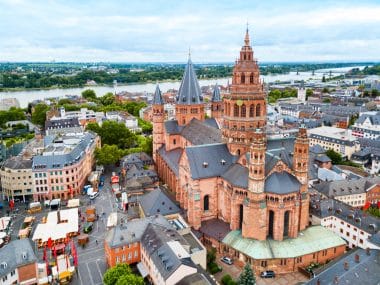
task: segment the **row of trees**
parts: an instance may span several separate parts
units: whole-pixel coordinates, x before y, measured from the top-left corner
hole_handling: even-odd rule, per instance
[[[12,107],[7,111],[0,111],[0,128],[6,128],[6,123],[10,121],[25,120],[26,118],[24,109]]]
[[[273,103],[277,102],[277,100],[282,98],[297,97],[297,91],[296,89],[288,88],[283,90],[275,89],[270,91],[268,95],[268,101],[269,103]]]

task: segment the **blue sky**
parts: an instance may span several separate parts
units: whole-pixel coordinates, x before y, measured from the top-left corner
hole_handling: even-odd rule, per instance
[[[251,37],[255,55],[261,62],[317,61],[355,61],[380,60],[380,0],[374,1],[312,1],[275,1],[229,0],[209,1],[159,0],[155,1],[143,0],[106,1],[78,0],[52,1],[26,0],[0,0],[0,61],[73,61],[152,62],[186,62],[189,47],[191,47],[193,62],[233,62],[242,46],[247,19],[249,23]]]

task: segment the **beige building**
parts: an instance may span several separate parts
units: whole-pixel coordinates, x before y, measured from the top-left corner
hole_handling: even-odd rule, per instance
[[[341,154],[344,158],[350,159],[352,154],[360,150],[360,146],[359,142],[356,137],[352,135],[351,130],[344,129],[333,127],[324,126],[308,130],[309,145],[312,146],[319,144],[326,150],[331,149]]]
[[[34,181],[32,173],[32,160],[17,156],[6,160],[0,170],[1,184],[3,191],[4,198],[8,200],[13,199],[19,199],[23,201],[27,201],[32,200],[33,193],[34,187]]]

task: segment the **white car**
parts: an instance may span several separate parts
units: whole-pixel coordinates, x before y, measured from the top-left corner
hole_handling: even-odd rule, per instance
[[[92,192],[89,196],[91,200],[95,199],[98,195],[99,197],[99,192]]]

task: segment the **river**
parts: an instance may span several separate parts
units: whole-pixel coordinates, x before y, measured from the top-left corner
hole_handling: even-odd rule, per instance
[[[54,89],[44,90],[32,90],[0,92],[0,99],[9,98],[15,98],[20,102],[20,107],[24,108],[27,107],[28,103],[34,100],[41,99],[39,100],[55,97],[63,97],[66,95],[80,95],[82,91],[89,88],[94,90],[99,97],[109,92],[118,92],[122,91],[135,92],[146,92],[150,93],[154,92],[156,85],[155,83],[145,83],[141,84],[119,85],[115,87],[111,86],[88,86],[81,88]],[[328,74],[329,70],[316,70],[314,75],[310,72],[299,72],[299,75],[295,72],[291,72],[287,74],[269,75],[262,75],[261,78],[266,82],[298,80],[321,79],[324,73]],[[199,80],[200,86],[207,86],[214,85],[217,83],[221,85],[226,85],[228,81],[231,82],[231,78],[220,78],[218,79]],[[170,89],[178,89],[180,85],[181,81],[175,81],[171,82],[159,82],[161,91],[165,92]],[[352,68],[346,67],[342,68],[334,68],[332,71],[332,76],[341,75],[343,71],[347,71]],[[354,66],[361,69],[365,66]]]

